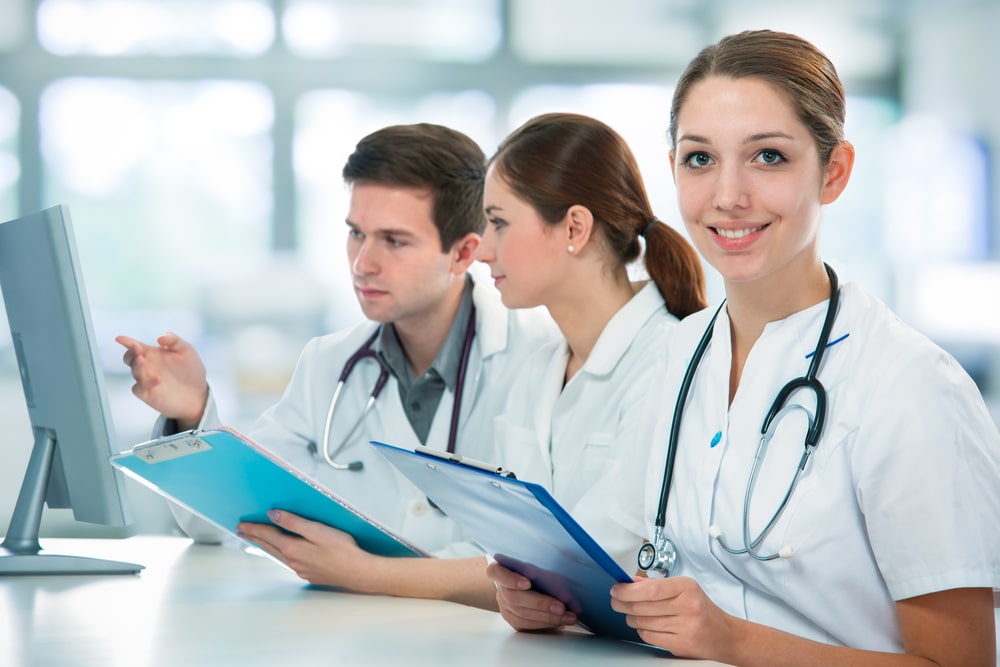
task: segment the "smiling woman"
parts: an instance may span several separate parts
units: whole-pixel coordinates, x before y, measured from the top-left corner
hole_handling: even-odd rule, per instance
[[[823,207],[836,201],[850,180],[855,150],[843,137],[844,93],[831,62],[809,42],[790,34],[754,30],[733,35],[702,51],[683,74],[671,107],[671,159],[682,218],[702,256],[723,276],[727,300],[716,316],[701,312],[679,324],[646,411],[646,437],[637,440],[633,458],[616,481],[614,516],[677,551],[666,578],[648,578],[612,589],[613,608],[627,615],[644,640],[680,655],[743,665],[913,664],[918,657],[929,664],[993,667],[996,657],[992,588],[1000,587],[1000,535],[980,528],[1000,524],[1000,436],[975,385],[954,359],[911,328],[855,283],[839,284],[834,270],[822,262],[818,240]],[[930,533],[936,548],[925,548]]]

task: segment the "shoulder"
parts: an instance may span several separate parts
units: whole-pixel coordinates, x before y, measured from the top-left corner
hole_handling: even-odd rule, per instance
[[[850,356],[846,376],[850,388],[841,395],[864,429],[870,432],[892,427],[895,438],[904,437],[909,448],[923,447],[965,458],[972,449],[984,447],[990,450],[995,466],[1000,456],[1000,443],[996,426],[974,381],[954,357],[914,328],[906,324],[884,304],[856,286],[845,285],[844,324],[848,327]]]
[[[365,321],[353,327],[313,338],[307,342],[301,354],[301,358],[313,358],[318,356],[327,357],[348,357],[360,348],[378,329],[379,323],[369,321]]]
[[[689,315],[677,323],[672,332],[672,348],[679,354],[690,355],[718,312],[722,317],[724,314],[720,310],[721,303],[716,303]]]
[[[876,383],[895,385],[905,378],[907,382],[924,382],[939,386],[942,381],[950,382],[960,378],[971,380],[955,359],[950,354],[919,331],[906,323],[884,303],[852,282],[844,286],[844,296],[842,310],[843,326],[849,334],[855,372],[862,372]]]

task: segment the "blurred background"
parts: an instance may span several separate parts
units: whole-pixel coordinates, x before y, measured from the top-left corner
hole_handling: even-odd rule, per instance
[[[658,217],[678,227],[665,132],[672,88],[682,68],[702,47],[733,31],[766,27],[799,33],[824,50],[836,64],[850,94],[847,133],[859,152],[849,190],[825,213],[824,254],[845,279],[856,280],[957,357],[982,388],[996,419],[1000,414],[1000,230],[995,193],[1000,180],[995,157],[1000,146],[999,3],[995,0],[845,0],[830,2],[709,0],[75,0],[0,0],[0,220],[12,219],[60,203],[70,207],[120,449],[148,439],[155,415],[130,394],[131,380],[113,336],[125,333],[151,342],[167,329],[190,339],[202,353],[225,420],[243,430],[279,395],[307,338],[353,324],[362,317],[352,295],[344,249],[347,194],[338,174],[359,137],[387,124],[428,121],[466,131],[490,154],[504,135],[531,116],[547,111],[576,111],[598,117],[620,131],[638,155]],[[0,309],[0,522],[9,516],[32,444],[6,318]],[[138,521],[131,531],[169,531],[172,523],[152,493],[133,486],[129,488]],[[98,534],[49,510],[42,534]],[[711,299],[721,299],[720,284],[711,282]]]

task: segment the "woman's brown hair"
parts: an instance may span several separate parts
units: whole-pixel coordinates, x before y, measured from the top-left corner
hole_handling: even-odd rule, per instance
[[[623,138],[607,125],[595,119],[577,114],[553,113],[535,117],[510,134],[501,144],[489,164],[518,197],[530,204],[546,222],[553,225],[561,222],[572,205],[582,205],[590,211],[601,236],[615,257],[624,265],[636,260],[642,252],[639,236],[644,236],[646,243],[644,262],[647,273],[656,284],[672,314],[682,318],[705,307],[705,281],[700,259],[690,243],[673,228],[657,220],[653,214],[636,160]]]
[[[755,78],[768,82],[783,93],[801,121],[808,127],[816,143],[821,163],[826,164],[834,147],[843,140],[846,105],[844,89],[832,62],[811,43],[796,35],[768,30],[756,30],[730,35],[701,51],[689,64],[680,78],[673,97],[670,114],[669,137],[672,146],[676,144],[676,126],[679,112],[691,89],[697,83],[710,77]]]

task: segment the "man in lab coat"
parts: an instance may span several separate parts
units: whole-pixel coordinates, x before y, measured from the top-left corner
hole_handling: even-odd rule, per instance
[[[467,272],[485,226],[482,204],[485,158],[480,148],[465,135],[438,125],[418,124],[385,127],[361,139],[342,170],[351,195],[347,219],[347,250],[354,290],[368,321],[353,328],[313,339],[306,346],[282,398],[259,418],[247,436],[314,477],[353,504],[424,549],[445,556],[471,555],[457,528],[367,443],[373,439],[410,449],[419,444],[444,450],[452,440],[462,455],[483,460],[493,460],[492,420],[501,412],[509,385],[529,353],[559,333],[543,310],[506,311],[492,285],[476,283]],[[126,348],[124,358],[135,380],[133,393],[161,414],[154,436],[220,425],[205,368],[192,345],[169,332],[150,345],[122,335],[115,339]],[[219,541],[223,536],[197,518],[172,508],[182,528],[198,541]],[[338,380],[350,359],[367,346],[375,355],[359,359],[346,381],[331,416],[331,403]],[[384,368],[388,379],[370,410],[364,410]],[[453,426],[457,398],[459,410]]]

